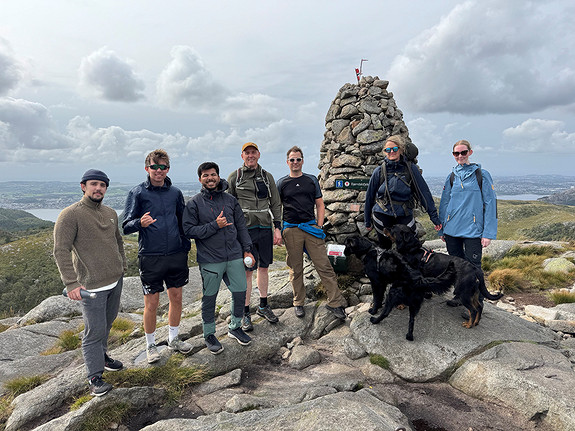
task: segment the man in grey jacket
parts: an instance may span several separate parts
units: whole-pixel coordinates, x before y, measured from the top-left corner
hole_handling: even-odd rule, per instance
[[[212,354],[220,354],[224,348],[215,336],[215,311],[217,294],[224,275],[228,278],[228,289],[232,292],[231,318],[228,328],[228,336],[236,340],[242,345],[250,345],[251,339],[241,328],[246,291],[246,279],[243,259],[248,257],[254,261],[251,252],[252,243],[246,227],[243,212],[236,198],[225,192],[228,187],[227,181],[219,178],[219,166],[213,162],[204,162],[198,168],[199,180],[203,189],[187,203],[183,217],[183,227],[186,237],[194,239],[196,243],[198,262],[203,284],[202,309],[203,331],[206,345]]]

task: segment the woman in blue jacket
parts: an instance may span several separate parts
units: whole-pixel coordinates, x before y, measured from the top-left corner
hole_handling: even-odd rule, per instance
[[[491,175],[478,164],[468,162],[469,158],[473,153],[470,143],[465,140],[460,140],[453,147],[453,154],[457,163],[446,179],[440,202],[439,213],[443,228],[439,233],[441,239],[446,242],[447,250],[450,255],[456,256],[466,259],[481,270],[482,248],[488,246],[492,239],[496,239],[497,227],[497,219],[496,196]],[[456,301],[448,301],[448,305],[458,305]]]
[[[441,228],[440,222],[432,195],[416,164],[408,161],[404,156],[405,146],[403,139],[398,135],[394,135],[387,138],[383,149],[385,158],[381,166],[377,167],[371,176],[366,195],[364,214],[365,225],[368,231],[375,227],[380,245],[384,248],[391,249],[391,241],[383,233],[384,228],[390,228],[396,224],[406,224],[415,231],[415,222],[413,211],[417,203],[420,203],[427,212],[437,231]]]

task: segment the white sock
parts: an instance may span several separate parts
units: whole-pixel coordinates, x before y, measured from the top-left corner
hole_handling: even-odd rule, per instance
[[[179,326],[174,327],[170,326],[169,325],[169,330],[168,341],[170,342],[178,336],[179,330]]]
[[[149,334],[147,333],[145,334],[147,346],[149,347],[150,345],[155,344],[155,330],[153,333]]]

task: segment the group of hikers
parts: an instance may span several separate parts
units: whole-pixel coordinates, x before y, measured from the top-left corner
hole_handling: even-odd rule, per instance
[[[139,251],[139,269],[144,297],[143,325],[145,334],[147,360],[150,364],[160,360],[156,337],[156,317],[160,293],[166,288],[169,301],[168,320],[168,348],[186,355],[193,347],[178,335],[182,311],[182,289],[188,282],[188,253],[194,238],[202,281],[202,310],[203,334],[207,350],[216,355],[224,350],[216,335],[216,297],[223,280],[231,293],[231,313],[227,335],[245,347],[253,341],[247,333],[253,330],[250,304],[255,270],[260,302],[254,312],[271,323],[277,323],[278,319],[268,301],[269,266],[273,261],[273,245],[285,244],[296,317],[304,318],[306,294],[303,279],[303,253],[308,253],[327,293],[326,307],[337,319],[346,319],[345,300],[339,289],[335,272],[327,256],[323,230],[325,207],[318,179],[313,175],[302,172],[304,156],[301,148],[294,146],[286,152],[289,174],[276,181],[259,163],[260,151],[257,144],[248,141],[241,148],[242,166],[224,179],[220,177],[219,166],[213,162],[204,162],[196,169],[202,189],[186,203],[182,193],[169,179],[170,159],[166,151],[159,149],[150,152],[145,159],[146,180],[132,189],[128,194],[120,230],[117,213],[101,203],[111,181],[105,173],[96,169],[87,170],[81,178],[82,199],[61,211],[54,229],[54,256],[70,299],[81,301],[84,324],[82,348],[91,395],[102,396],[113,387],[102,379],[104,370],[115,371],[123,368],[123,363],[107,355],[108,334],[119,310],[123,276],[127,269],[122,234],[138,233]],[[489,173],[467,160],[473,152],[468,141],[459,141],[452,148],[457,164],[446,181],[438,214],[429,190],[416,165],[404,157],[405,145],[401,136],[389,136],[384,145],[385,162],[373,172],[367,192],[365,208],[365,225],[368,230],[375,228],[381,247],[391,247],[382,230],[400,222],[416,229],[413,216],[414,200],[421,202],[451,254],[462,257],[480,266],[482,248],[495,238],[497,227],[493,186]],[[84,290],[97,294],[92,298],[85,298]]]

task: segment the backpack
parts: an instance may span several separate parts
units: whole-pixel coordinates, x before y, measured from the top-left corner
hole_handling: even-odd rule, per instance
[[[380,199],[378,203],[383,208],[387,203],[387,200],[392,203],[392,209],[394,204],[404,205],[408,208],[404,208],[404,210],[417,208],[427,212],[426,203],[418,186],[413,176],[412,166],[417,164],[411,159],[406,157],[405,160],[408,180],[409,184],[408,184],[412,191],[410,200],[406,203],[401,203],[392,201],[388,190],[388,196],[382,203]],[[380,167],[380,181],[379,185],[381,186],[384,182],[387,183],[387,169],[386,171],[385,160]],[[415,154],[417,156],[418,151],[414,144],[410,144],[413,146],[414,152],[412,150],[411,154]]]
[[[256,172],[255,180],[256,184],[256,193],[258,198],[262,199],[266,198],[271,197],[271,190],[269,182],[266,171],[260,166],[259,167],[260,172],[259,174]],[[242,168],[237,168],[236,185],[237,189],[242,179],[243,173]]]

